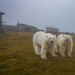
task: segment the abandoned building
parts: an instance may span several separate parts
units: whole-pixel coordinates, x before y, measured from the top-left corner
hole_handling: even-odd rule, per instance
[[[58,28],[50,27],[46,27],[46,32],[50,32],[54,33],[59,32],[59,29]]]
[[[2,27],[6,33],[8,31],[16,32],[17,31],[17,27],[14,25],[2,25]]]
[[[37,27],[31,26],[26,24],[20,23],[18,22],[17,26],[17,30],[20,32],[29,32],[34,31],[38,31]]]
[[[41,31],[45,31],[43,30],[39,30],[37,27],[25,24],[21,23],[18,22],[17,25],[5,25],[1,24],[3,23],[2,19],[2,15],[6,13],[0,12],[0,32],[3,31],[7,32],[6,31],[19,32],[32,32]],[[59,29],[58,28],[50,27],[46,27],[46,32],[59,32]]]
[[[40,30],[36,28],[38,27],[31,26],[26,24],[20,23],[18,21],[17,25],[2,25],[2,27],[4,30],[5,31],[19,32],[34,32]]]

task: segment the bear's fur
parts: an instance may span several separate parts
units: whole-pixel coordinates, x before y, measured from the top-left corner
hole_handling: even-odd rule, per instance
[[[33,45],[35,50],[35,54],[41,55],[42,60],[43,59],[47,59],[46,58],[47,49],[50,49],[50,52],[52,56],[56,56],[55,52],[56,50],[55,51],[56,47],[56,36],[51,34],[52,33],[46,33],[42,31],[39,31],[35,33],[33,37]]]
[[[66,55],[70,57],[71,57],[72,50],[73,46],[73,41],[71,36],[69,35],[63,34],[59,34],[57,38],[57,49],[60,54],[61,55],[65,57]]]

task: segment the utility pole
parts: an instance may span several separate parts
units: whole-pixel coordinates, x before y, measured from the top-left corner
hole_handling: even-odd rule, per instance
[[[0,33],[4,32],[3,31],[2,24],[2,15],[6,14],[2,12],[0,12]]]

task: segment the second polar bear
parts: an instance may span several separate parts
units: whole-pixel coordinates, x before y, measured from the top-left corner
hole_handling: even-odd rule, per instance
[[[57,49],[59,53],[61,53],[59,54],[65,57],[66,55],[71,57],[72,50],[73,46],[73,41],[71,36],[69,35],[63,34],[59,34],[57,38]],[[59,49],[60,50],[58,50],[58,49]]]
[[[43,59],[46,59],[46,55],[47,49],[51,49],[50,50],[52,56],[56,56],[55,52],[56,50],[55,51],[56,47],[56,36],[51,34],[52,33],[46,33],[42,31],[39,31],[35,33],[33,37],[33,45],[35,50],[35,54],[41,55],[42,60]]]

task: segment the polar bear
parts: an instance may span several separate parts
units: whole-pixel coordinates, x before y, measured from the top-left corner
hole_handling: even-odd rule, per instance
[[[41,55],[42,60],[43,59],[46,59],[46,54],[48,47],[50,50],[50,52],[52,56],[57,56],[55,53],[56,49],[55,51],[56,47],[56,36],[51,34],[52,33],[46,33],[42,31],[39,31],[35,33],[33,37],[33,45],[35,50],[35,54]]]
[[[71,36],[69,35],[63,34],[59,34],[57,37],[57,49],[60,54],[61,55],[65,57],[66,57],[66,55],[70,57],[71,57],[72,50],[73,46],[73,41]]]

